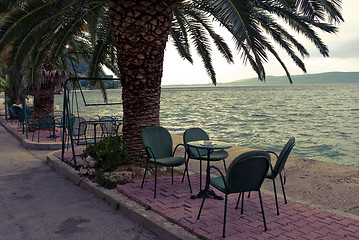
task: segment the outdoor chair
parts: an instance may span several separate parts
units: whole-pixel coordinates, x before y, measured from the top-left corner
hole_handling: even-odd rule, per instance
[[[70,114],[70,118],[68,120],[68,116],[65,116],[65,122],[64,120],[64,116],[59,116],[55,117],[55,123],[56,127],[60,129],[60,135],[61,137],[63,133],[64,134],[66,139],[66,132],[69,127],[72,126],[75,118],[74,114]]]
[[[279,175],[280,178],[283,195],[285,202],[286,205],[287,203],[284,187],[286,180],[286,176],[282,177],[282,172],[292,149],[295,145],[295,137],[291,137],[284,147],[279,155],[279,157],[275,152],[269,151],[266,152],[273,153],[276,157],[277,159],[275,164],[273,168],[272,163],[266,176],[266,178],[274,180],[273,181],[273,185],[275,196],[277,215],[279,215],[279,210],[277,196],[275,181],[275,178]],[[284,182],[283,180],[284,177]]]
[[[141,186],[141,190],[143,187],[146,175],[148,170],[148,166],[150,163],[155,165],[155,179],[154,198],[156,198],[157,182],[157,166],[172,167],[172,185],[173,183],[173,168],[184,164],[186,165],[185,169],[187,170],[188,181],[191,194],[192,190],[188,173],[187,163],[184,157],[174,156],[178,146],[185,146],[182,144],[178,144],[173,151],[173,143],[172,138],[168,130],[162,127],[158,126],[152,126],[146,128],[142,133],[142,141],[147,155],[145,171]]]
[[[39,118],[39,119],[32,124],[35,130],[33,133],[32,137],[32,141],[33,141],[35,132],[36,130],[38,133],[38,141],[39,143],[40,133],[41,131],[46,129],[49,130],[49,134],[50,134],[48,138],[50,138],[50,139],[55,137],[55,120],[54,116],[50,115],[44,115],[40,117]]]
[[[9,116],[10,114],[9,119],[11,120],[15,119],[19,119],[19,118],[21,114],[21,107],[17,106],[12,105],[14,106],[9,107]]]
[[[87,145],[86,132],[87,128],[87,124],[86,120],[82,117],[74,117],[73,120],[72,124],[69,129],[71,131],[73,140],[75,140],[76,144],[79,145],[83,145],[84,142],[86,146]]]
[[[187,144],[188,142],[193,141],[205,140],[209,140],[209,136],[208,135],[203,129],[199,128],[190,128],[185,131],[183,135],[183,141],[186,147],[187,155],[187,167],[189,164],[189,158],[193,159],[200,160],[200,189],[202,189],[202,160],[207,160],[208,155],[207,157],[208,151],[205,149],[199,149],[192,147],[188,147]],[[227,151],[223,150],[215,150],[210,153],[210,161],[218,161],[223,160],[224,167],[225,171],[227,171],[226,167],[225,160],[228,156],[229,155]],[[183,183],[185,171],[182,177],[182,181]]]
[[[228,168],[226,176],[215,166],[210,166],[210,169],[215,169],[221,176],[210,178],[206,185],[205,191],[209,190],[209,184],[225,194],[224,218],[223,223],[223,230],[222,237],[225,238],[225,234],[227,209],[227,203],[228,195],[234,193],[239,193],[237,203],[235,208],[237,209],[240,198],[242,194],[242,202],[241,213],[243,213],[243,196],[244,192],[254,191],[258,191],[262,215],[265,231],[267,230],[262,199],[260,189],[263,182],[268,171],[270,163],[270,154],[264,151],[250,151],[242,154],[235,158]],[[202,202],[197,219],[199,219],[202,211],[207,194],[204,194]]]
[[[28,125],[29,125],[32,113],[33,110],[29,107],[26,106],[26,114],[25,112],[25,108],[23,108],[22,107],[21,112],[19,116],[18,128],[22,128],[22,131],[24,134],[25,130],[25,126]]]
[[[116,133],[116,122],[114,118],[109,116],[102,116],[100,120],[101,122],[102,138],[108,136],[115,135]]]

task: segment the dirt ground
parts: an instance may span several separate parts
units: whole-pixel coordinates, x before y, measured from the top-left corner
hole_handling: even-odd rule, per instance
[[[299,202],[325,210],[332,211],[337,211],[349,214],[359,218],[359,168],[355,167],[341,165],[304,158],[294,156],[290,156],[285,166],[287,178],[285,186],[286,195],[288,200],[293,200]],[[229,156],[226,161],[227,167],[232,160],[240,154],[253,149],[238,146],[234,146],[228,150]],[[271,180],[265,180],[262,189],[263,192],[273,194],[273,185]],[[199,172],[199,161],[191,160],[189,166],[190,171],[195,172]],[[279,200],[279,204],[284,204],[279,178],[276,183]],[[182,143],[182,136],[173,135],[174,144]],[[223,163],[221,162],[215,164],[223,169]],[[275,163],[275,156],[272,161],[273,166]],[[181,148],[179,154],[183,153]]]

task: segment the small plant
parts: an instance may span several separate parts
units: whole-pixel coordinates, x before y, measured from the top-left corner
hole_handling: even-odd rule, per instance
[[[108,172],[116,170],[120,165],[125,165],[129,163],[129,159],[127,153],[127,148],[125,142],[122,137],[122,135],[118,135],[114,136],[109,136],[94,144],[89,145],[80,156],[84,159],[90,156],[97,160],[97,164],[96,168],[101,168],[104,172]]]
[[[105,173],[112,172],[116,170],[119,166],[129,164],[129,159],[127,153],[127,148],[124,140],[120,134],[115,136],[109,136],[94,144],[88,146],[81,155],[81,158],[86,159],[89,155],[96,160],[94,181],[100,185],[106,188],[111,189],[115,188],[118,182],[112,182],[109,178],[105,176]]]

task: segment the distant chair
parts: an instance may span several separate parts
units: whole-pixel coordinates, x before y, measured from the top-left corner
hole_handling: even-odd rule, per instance
[[[37,130],[38,134],[38,143],[39,141],[40,132],[43,130],[48,129],[50,134],[48,138],[52,139],[55,135],[55,120],[54,116],[50,115],[43,115],[36,121],[32,124],[35,129],[32,136],[32,142],[33,140],[35,131]]]
[[[266,178],[274,180],[273,181],[273,185],[275,196],[277,215],[279,215],[279,210],[277,196],[275,181],[275,178],[279,175],[281,183],[283,195],[284,196],[285,204],[287,204],[287,202],[284,187],[286,179],[286,176],[284,176],[284,182],[281,174],[283,170],[288,158],[291,151],[295,145],[295,137],[291,137],[284,147],[279,155],[279,157],[275,152],[269,151],[266,152],[272,153],[276,156],[277,160],[273,168],[272,163],[266,176]]]
[[[108,136],[115,135],[116,133],[116,121],[113,117],[107,116],[103,116],[100,120],[101,122],[102,138]]]
[[[185,131],[183,135],[183,141],[186,147],[187,153],[187,165],[188,167],[190,157],[192,159],[200,160],[200,176],[202,176],[202,160],[207,160],[208,155],[207,157],[208,151],[205,149],[200,149],[192,147],[188,147],[187,144],[188,142],[193,141],[205,140],[209,140],[209,136],[208,135],[203,129],[199,128],[190,128]],[[227,170],[226,167],[225,160],[229,155],[227,151],[223,150],[214,150],[210,152],[210,161],[223,161],[225,171]],[[200,189],[202,189],[202,177],[200,177]],[[182,182],[184,179],[184,175],[183,173]]]
[[[25,125],[29,125],[32,113],[33,110],[29,107],[26,106],[26,114],[25,112],[25,108],[23,108],[22,107],[21,112],[19,116],[19,120],[18,127],[22,128],[22,131],[24,134],[25,130]]]
[[[22,107],[18,106],[12,105],[14,106],[9,107],[9,119],[11,120],[15,119],[19,119],[21,114],[21,108]]]
[[[79,145],[87,145],[86,132],[87,128],[87,124],[86,120],[82,117],[74,117],[73,120],[72,125],[70,125],[70,127],[69,131],[73,132],[72,133],[73,140],[75,140],[76,144]]]
[[[225,204],[224,211],[223,230],[222,237],[225,238],[226,219],[227,211],[227,203],[228,195],[234,193],[239,193],[236,208],[236,210],[242,193],[242,197],[245,192],[254,191],[258,191],[265,231],[267,230],[262,199],[260,189],[263,182],[268,171],[270,163],[270,154],[264,151],[250,151],[242,154],[235,158],[228,168],[226,176],[215,166],[210,166],[210,169],[215,169],[221,176],[210,178],[209,182],[206,186],[205,191],[209,190],[209,184],[225,194]],[[207,194],[204,194],[202,202],[197,219],[199,219],[202,211]],[[241,213],[243,213],[243,196],[242,201]]]
[[[158,126],[154,126],[148,127],[142,132],[142,141],[146,151],[147,156],[146,163],[145,174],[144,172],[143,180],[141,186],[141,190],[143,187],[148,168],[148,165],[151,163],[155,165],[155,177],[154,198],[156,198],[157,180],[157,166],[172,167],[172,185],[173,183],[173,168],[185,164],[187,172],[188,180],[191,194],[192,192],[189,175],[186,161],[184,157],[178,157],[174,156],[177,147],[184,144],[178,144],[173,151],[173,143],[172,138],[168,130],[162,127]]]

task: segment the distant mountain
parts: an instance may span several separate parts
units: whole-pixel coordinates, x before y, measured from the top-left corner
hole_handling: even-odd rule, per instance
[[[293,85],[314,84],[338,84],[359,83],[359,72],[327,72],[323,73],[313,74],[293,75],[291,76],[293,81]],[[256,78],[244,79],[226,83],[218,83],[217,86],[264,86],[269,85],[267,86],[278,85],[290,85],[288,78],[285,76],[266,76],[266,82],[261,82]],[[168,88],[175,87],[212,87],[214,84],[196,84],[194,85],[173,85],[163,86]]]
[[[325,72],[327,73],[310,74],[296,75],[292,75],[293,84],[297,85],[306,84],[340,84],[355,83],[359,83],[359,72]],[[245,86],[270,85],[285,85],[289,84],[289,79],[285,76],[267,76],[265,83],[261,82],[256,78],[245,79],[232,82],[228,83],[221,83],[217,85],[221,86]]]

